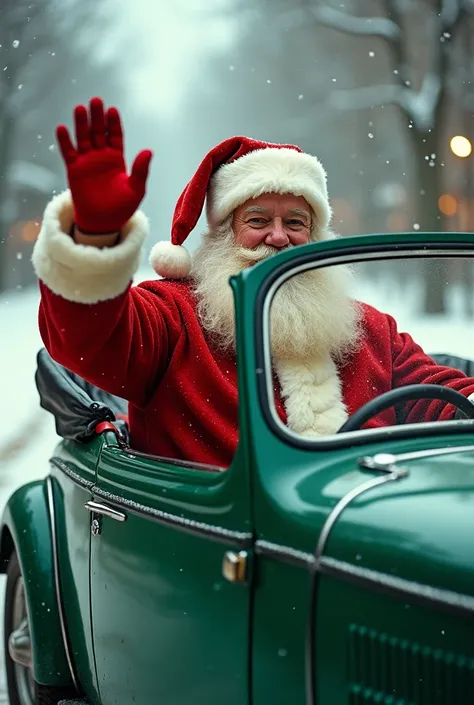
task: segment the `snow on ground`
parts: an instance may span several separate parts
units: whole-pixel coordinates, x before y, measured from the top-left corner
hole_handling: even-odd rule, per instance
[[[464,314],[462,293],[454,287],[449,287],[446,295],[448,312],[445,314],[426,316],[420,313],[422,294],[421,286],[416,282],[405,282],[402,287],[394,280],[387,277],[376,285],[358,276],[352,294],[358,299],[374,306],[380,310],[393,316],[400,332],[408,332],[427,354],[448,353],[468,358],[474,358],[474,320]]]

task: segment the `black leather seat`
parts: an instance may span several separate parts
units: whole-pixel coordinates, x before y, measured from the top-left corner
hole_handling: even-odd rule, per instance
[[[128,416],[128,405],[125,400],[108,393],[91,384],[53,360],[44,347],[37,355],[37,368],[35,379],[40,398],[41,407],[52,413],[55,419],[56,431],[62,438],[83,443],[91,439],[94,435],[97,424],[104,421],[108,421],[114,424],[123,440],[128,444],[129,440],[128,424],[121,416]]]

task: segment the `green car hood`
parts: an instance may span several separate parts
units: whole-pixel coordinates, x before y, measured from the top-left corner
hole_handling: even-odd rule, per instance
[[[324,549],[324,556],[335,558],[363,569],[379,572],[419,583],[474,596],[474,452],[454,450],[447,454],[416,458],[396,463],[408,471],[404,478],[368,490],[352,501],[342,512],[332,528]],[[344,480],[354,487],[354,473],[347,473],[337,484]],[[377,474],[368,471],[367,479]]]

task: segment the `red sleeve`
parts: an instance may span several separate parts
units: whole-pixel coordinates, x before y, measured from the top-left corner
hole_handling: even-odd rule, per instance
[[[74,303],[56,295],[40,281],[41,299],[39,314],[40,332],[45,346],[53,359],[98,387],[140,406],[144,406],[166,369],[167,364],[182,329],[181,317],[174,298],[163,283],[157,282],[152,290],[141,286],[130,287],[118,297],[93,304]]]
[[[409,334],[398,332],[396,322],[391,316],[387,316],[391,333],[392,347],[392,388],[400,387],[415,384],[433,384],[447,386],[460,392],[466,397],[474,393],[474,379],[469,378],[460,371],[447,367],[439,365],[423,351],[421,347],[413,340]],[[453,419],[456,409],[453,405],[438,400],[419,400],[405,405],[403,417],[406,423],[415,423],[424,421],[447,420]]]

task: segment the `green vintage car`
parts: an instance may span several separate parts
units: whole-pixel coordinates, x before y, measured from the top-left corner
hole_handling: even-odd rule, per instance
[[[1,524],[1,569],[7,573],[5,612],[5,656],[11,705],[40,704],[82,698],[95,705],[222,705],[472,705],[474,701],[474,423],[471,404],[460,394],[435,385],[402,388],[381,396],[356,413],[337,435],[318,439],[300,438],[282,425],[273,407],[268,331],[270,302],[278,287],[289,277],[309,268],[398,257],[407,262],[438,257],[467,259],[474,256],[474,234],[405,234],[354,237],[295,248],[260,263],[232,280],[237,319],[240,442],[232,466],[227,470],[147,456],[129,447],[123,401],[110,397],[52,362],[45,351],[39,353],[37,380],[42,405],[54,413],[61,441],[53,452],[45,479],[22,486],[9,500]],[[360,430],[366,420],[385,407],[428,395],[459,406],[459,420]],[[472,363],[458,359],[451,362],[473,375]]]

